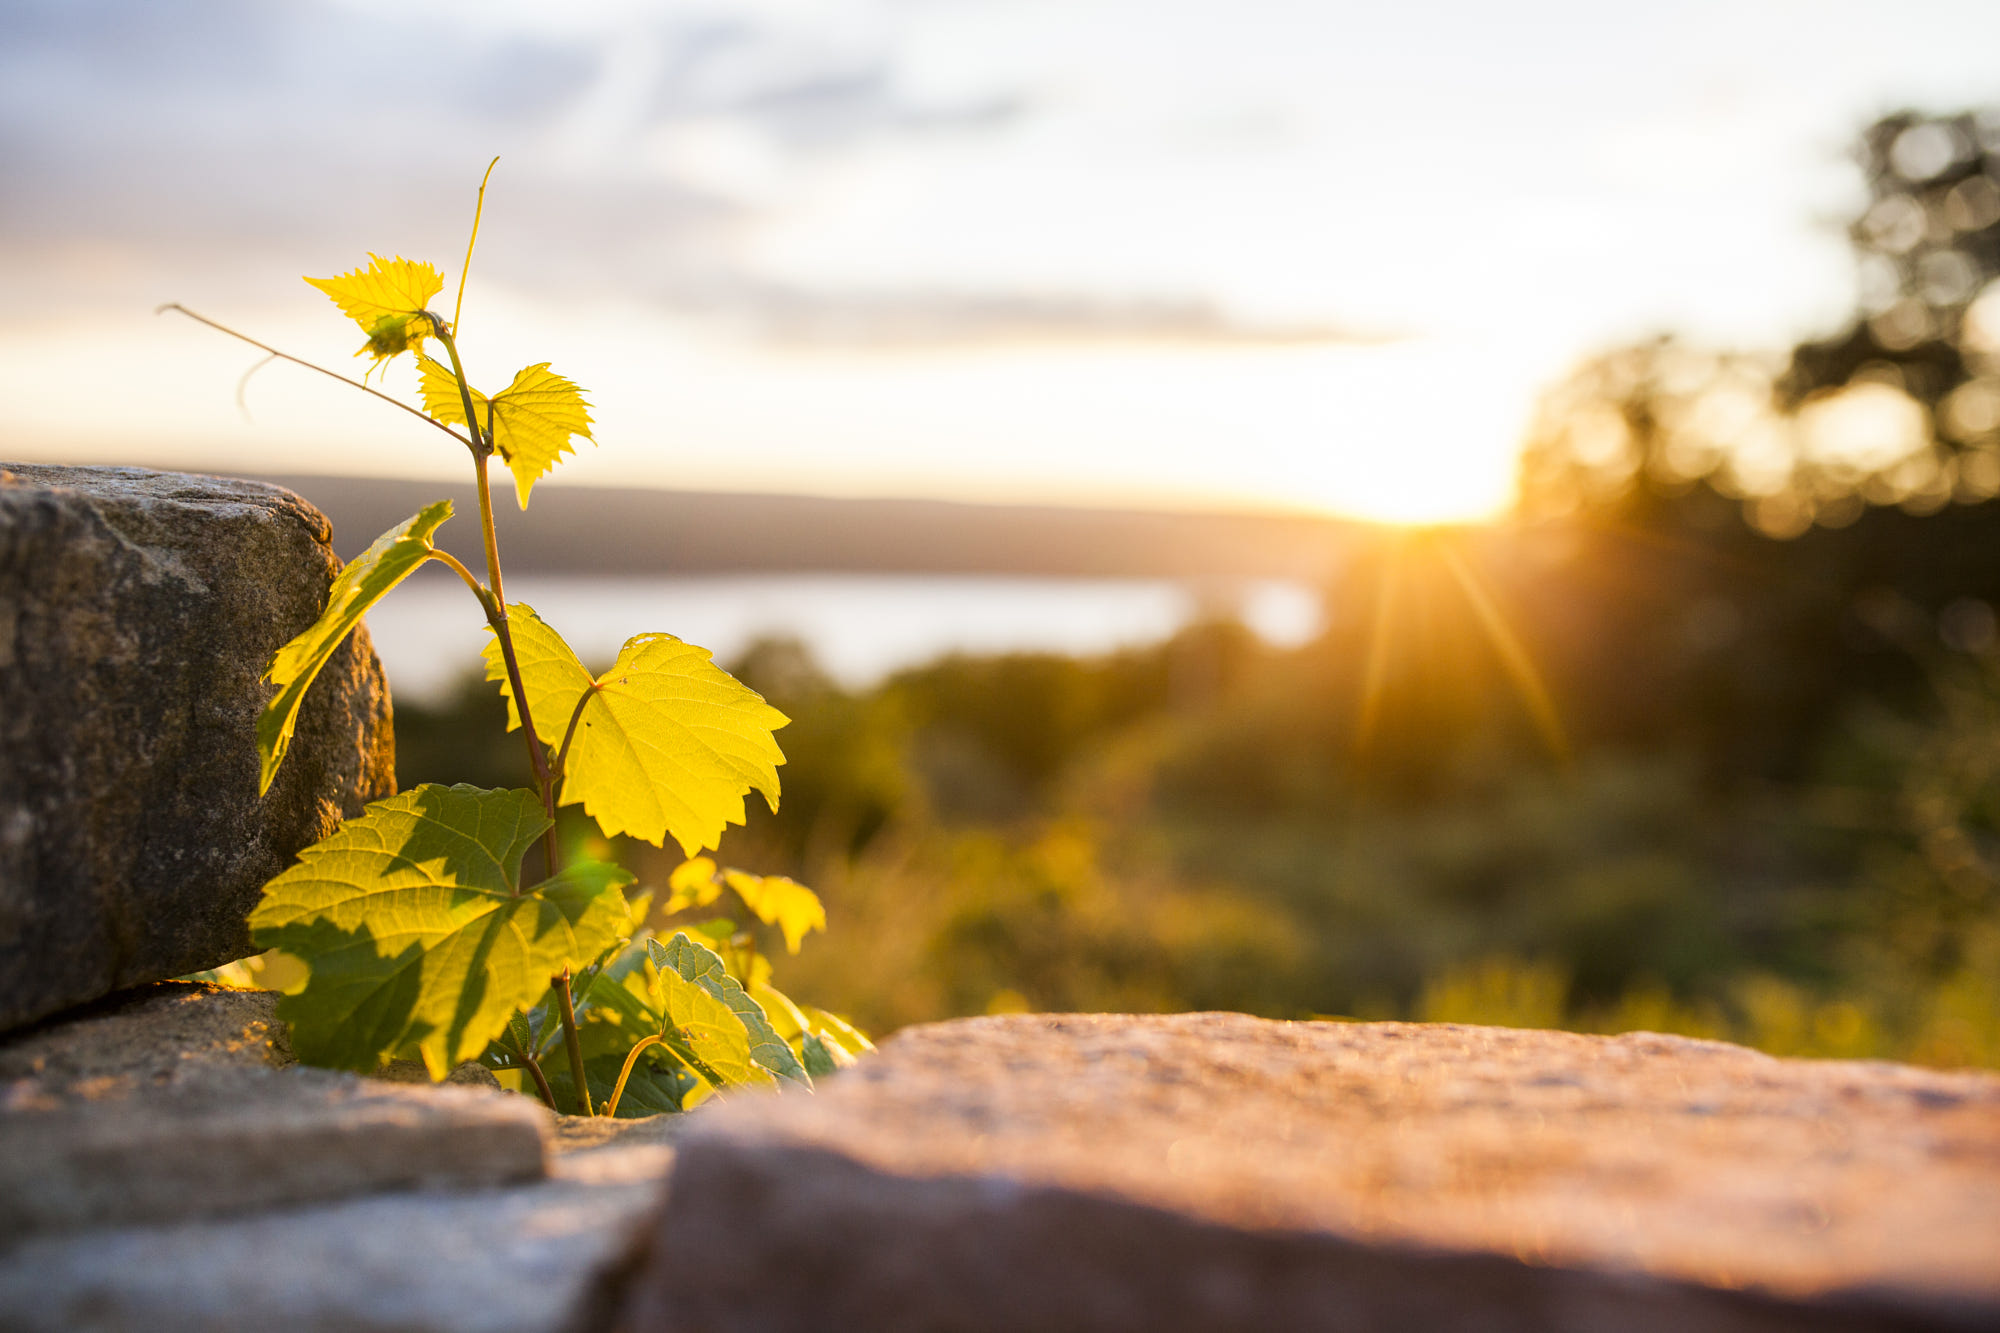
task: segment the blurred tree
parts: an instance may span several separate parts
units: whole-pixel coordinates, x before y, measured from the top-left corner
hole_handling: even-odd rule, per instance
[[[1905,111],[1882,118],[1862,133],[1855,154],[1867,182],[1868,203],[1848,228],[1858,264],[1857,307],[1845,329],[1779,357],[1712,351],[1665,338],[1599,354],[1545,398],[1522,463],[1524,509],[1543,515],[1618,506],[1644,493],[1670,500],[1700,485],[1743,503],[1751,524],[1770,536],[1794,537],[1815,523],[1836,528],[1856,521],[1866,506],[1895,504],[1918,516],[2000,495],[2000,110],[1934,115]]]
[[[1939,416],[1945,439],[1962,447],[1990,438],[2000,426],[1988,403],[1992,388],[1980,391],[1974,410],[1959,391],[1997,370],[1992,282],[2000,273],[2000,109],[1931,116],[1907,110],[1884,117],[1865,130],[1855,151],[1868,183],[1869,205],[1848,229],[1860,263],[1859,309],[1847,329],[1828,339],[1798,346],[1779,385],[1786,403],[1796,405],[1815,393],[1880,379],[1891,369],[1900,388]]]
[[[1670,337],[1608,351],[1590,360],[1545,397],[1522,462],[1522,510],[1533,534],[1522,546],[1540,567],[1527,601],[1533,633],[1569,709],[1597,739],[1656,746],[1676,734],[1697,749],[1710,779],[1795,782],[1809,773],[1842,718],[1863,698],[1915,706],[1930,696],[1925,663],[1946,651],[1986,652],[1968,627],[1987,623],[2000,591],[2000,295],[2000,113],[1897,114],[1871,125],[1856,148],[1869,200],[1849,229],[1860,267],[1859,304],[1845,330],[1780,356],[1707,350]]]

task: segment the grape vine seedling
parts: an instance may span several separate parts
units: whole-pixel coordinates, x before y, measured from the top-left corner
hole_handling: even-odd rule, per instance
[[[710,908],[728,892],[748,915],[779,930],[792,953],[826,918],[813,891],[789,879],[721,868],[708,856],[754,789],[777,808],[783,714],[711,662],[711,653],[662,632],[631,637],[608,670],[593,674],[535,608],[505,599],[487,464],[496,454],[509,470],[523,511],[535,485],[592,432],[588,405],[577,385],[540,362],[491,395],[472,388],[460,357],[459,316],[487,183],[483,179],[451,320],[433,311],[445,279],[431,264],[371,255],[368,267],[311,282],[362,328],[371,373],[407,352],[417,361],[421,410],[368,385],[264,345],[176,304],[165,307],[395,404],[468,450],[477,483],[485,581],[436,542],[454,507],[442,499],[389,530],[338,574],[319,620],[276,652],[265,677],[277,690],[257,723],[261,792],[268,790],[285,757],[303,700],[315,677],[370,608],[427,561],[449,566],[477,600],[490,632],[483,660],[526,744],[536,790],[421,785],[366,807],[270,882],[249,921],[254,942],[304,960],[308,980],[278,1007],[305,1062],[370,1073],[392,1058],[419,1058],[435,1080],[468,1059],[525,1075],[551,1108],[585,1114],[648,1114],[686,1109],[719,1089],[784,1081],[805,1085],[870,1048],[867,1038],[836,1016],[793,1002],[770,985],[770,964],[732,918],[717,917],[657,939],[643,926],[653,901],[614,863],[562,856],[555,833],[556,808],[579,803],[604,833],[677,844],[686,860],[670,879],[667,914]],[[567,1069],[545,1068],[561,1043]],[[539,844],[540,879],[526,873]]]

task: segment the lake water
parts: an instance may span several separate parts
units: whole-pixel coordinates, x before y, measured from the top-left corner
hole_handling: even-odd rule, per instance
[[[1321,613],[1317,592],[1303,584],[1275,580],[1201,584],[1165,579],[1073,579],[979,576],[765,574],[661,578],[538,577],[531,574],[507,578],[508,600],[530,604],[559,630],[587,663],[607,664],[627,637],[660,630],[710,649],[725,664],[760,636],[791,635],[803,641],[830,675],[850,688],[866,687],[894,671],[956,652],[1052,651],[1079,656],[1159,642],[1204,614],[1232,613],[1275,646],[1295,646],[1318,633]],[[440,699],[463,676],[478,669],[478,653],[487,638],[478,606],[455,576],[433,565],[412,578],[369,613],[367,621],[396,696],[420,702]]]

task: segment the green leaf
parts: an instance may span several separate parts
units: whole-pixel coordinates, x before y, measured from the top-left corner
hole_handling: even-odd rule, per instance
[[[288,749],[307,688],[365,613],[394,587],[418,568],[433,552],[432,534],[453,512],[452,502],[442,499],[380,536],[367,550],[346,565],[334,581],[325,608],[313,625],[279,649],[262,679],[280,687],[258,720],[257,737],[261,764],[259,794],[267,793]]]
[[[724,873],[726,883],[758,918],[766,923],[779,925],[785,938],[788,952],[797,955],[804,935],[814,929],[824,931],[826,924],[825,910],[820,900],[812,890],[784,876],[760,876],[731,868]]]
[[[546,362],[520,370],[508,388],[490,397],[466,386],[479,421],[473,429],[483,431],[490,422],[494,446],[508,464],[516,483],[519,506],[525,511],[533,484],[552,469],[565,453],[572,452],[571,438],[591,439],[589,408],[576,383],[552,372]],[[440,363],[419,355],[420,393],[428,415],[447,424],[465,424],[464,402],[455,375]]]
[[[649,951],[663,976],[672,975],[706,990],[736,1015],[749,1037],[750,1056],[766,1070],[810,1087],[810,1081],[795,1053],[773,1027],[764,1010],[727,971],[720,956],[683,932],[679,932],[664,946],[656,940],[649,942]]]
[[[801,1043],[804,1067],[810,1075],[816,1078],[829,1076],[837,1072],[839,1066],[825,1042],[818,1035],[807,1033]]]
[[[666,1021],[662,1027],[725,1086],[766,1084],[773,1081],[771,1074],[752,1057],[750,1036],[739,1016],[708,989],[666,968],[656,974]]]
[[[779,805],[777,767],[785,761],[772,733],[790,720],[711,662],[711,653],[665,634],[644,634],[628,640],[610,669],[594,678],[565,642],[524,603],[509,607],[512,640],[537,733],[559,746],[573,714],[577,716],[560,793],[561,804],[581,803],[609,837],[628,833],[660,847],[671,834],[687,857],[718,843],[727,824],[745,822],[744,794],[753,788],[763,793],[772,811]],[[497,636],[484,647],[488,679],[497,682],[509,703],[510,729],[520,722]]]
[[[435,1075],[477,1055],[547,988],[550,975],[596,958],[630,928],[622,888],[632,877],[613,865],[580,861],[550,880],[517,893],[522,856],[549,825],[533,792],[424,785],[372,805],[303,854],[296,865],[270,882],[248,923],[259,946],[284,948],[312,965],[305,989],[279,1002],[298,1053],[308,1063],[370,1071],[391,1053],[414,1045]]]

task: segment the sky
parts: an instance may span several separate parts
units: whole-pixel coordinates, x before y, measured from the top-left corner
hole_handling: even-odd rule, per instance
[[[460,329],[470,378],[491,392],[525,364],[549,360],[590,394],[598,439],[548,483],[1173,507],[1275,507],[1409,521],[1480,517],[1503,507],[1535,396],[1594,348],[1671,329],[1725,346],[1778,348],[1839,323],[1854,294],[1841,224],[1861,195],[1846,144],[1874,115],[1902,106],[1941,110],[2000,100],[2000,4],[1739,0],[1644,6],[1565,2],[1345,4],[1324,0],[759,0],[533,5],[504,0],[0,0],[0,457],[285,472],[457,477],[468,464],[443,437],[327,379],[276,365],[238,387],[256,352],[154,307],[174,300],[286,350],[354,374],[357,330],[301,280],[363,265],[370,251],[432,261],[456,282],[481,171],[498,155]],[[385,387],[414,398],[407,357]]]

